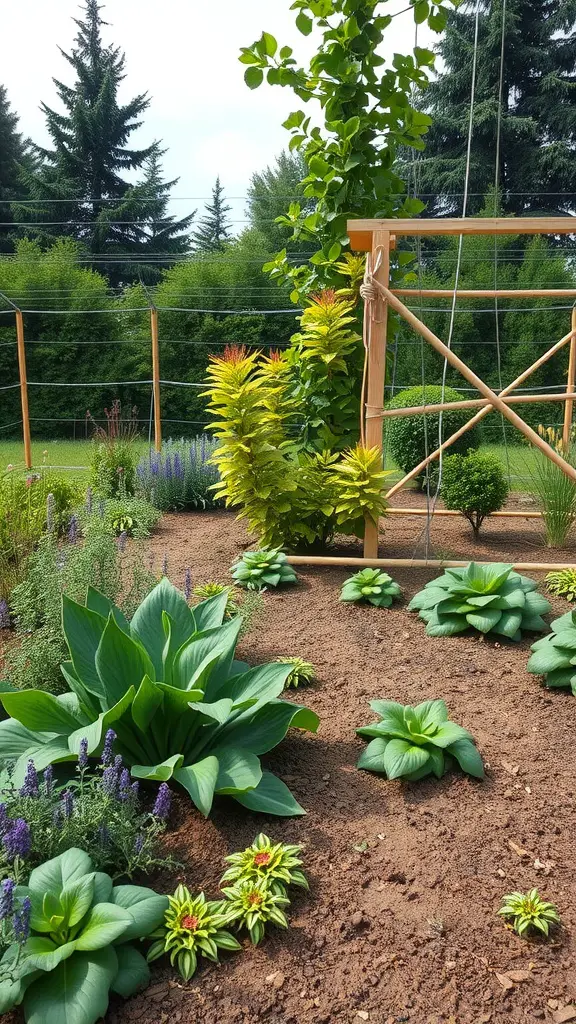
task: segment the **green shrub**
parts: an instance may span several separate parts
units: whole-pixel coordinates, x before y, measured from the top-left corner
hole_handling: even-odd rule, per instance
[[[156,507],[143,498],[126,496],[106,499],[102,498],[94,500],[89,496],[85,505],[75,511],[82,534],[86,536],[91,531],[103,528],[112,534],[118,536],[123,533],[129,536],[140,538],[148,537],[160,518],[160,512]]]
[[[11,720],[0,723],[0,758],[6,763],[16,758],[15,783],[24,777],[29,759],[41,757],[43,764],[59,763],[64,771],[75,760],[83,737],[88,739],[88,756],[99,756],[106,732],[113,724],[119,751],[136,779],[174,781],[184,788],[200,811],[208,817],[215,793],[228,794],[250,810],[290,816],[304,812],[283,782],[261,768],[259,756],[277,745],[291,726],[316,731],[318,716],[301,705],[279,699],[290,671],[287,665],[265,664],[252,669],[233,658],[241,622],[240,616],[222,625],[228,596],[225,592],[189,610],[185,597],[164,578],[139,606],[129,624],[119,608],[94,588],[89,586],[85,606],[63,596],[63,624],[70,657],[61,667],[71,692],[58,697],[38,690],[4,693],[0,697]]]
[[[483,634],[492,633],[517,641],[521,640],[523,630],[543,632],[547,627],[541,616],[550,610],[550,603],[537,592],[537,583],[514,572],[511,565],[499,564],[478,565],[472,562],[465,567],[447,569],[443,576],[431,581],[413,598],[408,607],[412,611],[416,610],[427,624],[426,631],[430,636],[450,636],[464,631],[471,627]]]
[[[441,496],[447,509],[459,511],[471,523],[475,536],[478,536],[480,528],[485,517],[502,508],[508,496],[508,485],[502,465],[496,456],[478,451],[470,451],[466,455],[456,454],[444,457],[442,468]]]
[[[535,642],[531,648],[532,654],[527,665],[528,672],[544,676],[544,683],[551,688],[571,688],[572,692],[576,697],[576,611],[568,612],[551,623],[552,633]]]
[[[391,418],[386,425],[386,438],[392,457],[405,473],[410,471],[439,446],[440,440],[444,441],[471,418],[474,412],[467,409],[462,411],[456,410],[443,411],[441,438],[439,434],[439,425],[440,413],[435,413]],[[463,396],[452,388],[433,385],[412,387],[399,393],[388,403],[387,408],[404,408],[463,400]],[[478,427],[473,427],[451,446],[451,452],[465,452],[480,445],[480,432]]]
[[[512,927],[520,936],[536,932],[548,937],[550,928],[559,926],[561,922],[557,909],[554,904],[542,900],[536,888],[526,893],[516,891],[506,895],[502,899],[503,905],[497,913],[506,918],[513,918]]]
[[[134,943],[146,937],[160,925],[169,900],[150,889],[131,885],[113,886],[112,879],[101,871],[96,873],[89,855],[81,849],[74,848],[32,870],[27,886],[19,886],[15,893],[22,904],[14,942],[5,952],[0,963],[0,1014],[22,1003],[26,1020],[38,1024],[60,1021],[69,1024],[93,1024],[107,1013],[110,991],[127,998],[148,984],[150,976],[148,965]]]
[[[447,769],[457,763],[464,772],[478,778],[484,778],[484,768],[472,736],[466,729],[448,720],[447,706],[443,700],[430,700],[413,707],[405,706],[393,701],[373,700],[369,705],[381,718],[377,723],[356,730],[358,734],[371,740],[358,762],[357,767],[384,774],[390,779],[403,778],[413,781],[432,775],[441,778]]]
[[[374,568],[366,568],[356,573],[345,581],[342,587],[339,600],[345,602],[367,602],[378,607],[389,607],[392,603],[393,599],[401,593],[400,586],[386,573]]]

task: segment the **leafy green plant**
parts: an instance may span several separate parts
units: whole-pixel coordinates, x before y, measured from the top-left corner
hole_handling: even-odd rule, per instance
[[[82,534],[85,536],[92,531],[104,529],[114,535],[118,536],[122,534],[139,538],[148,537],[160,519],[160,514],[159,510],[143,498],[137,497],[123,496],[115,498],[101,499],[93,502],[90,497],[85,506],[76,509],[76,514]]]
[[[516,891],[506,895],[501,899],[503,904],[497,913],[506,918],[512,918],[512,928],[521,936],[538,931],[548,938],[551,927],[559,926],[561,921],[558,911],[554,904],[542,900],[537,889],[535,888],[526,893]]]
[[[229,619],[240,612],[239,600],[241,599],[239,590],[232,585],[228,585],[216,582],[208,582],[195,586],[192,590],[193,595],[203,600],[217,596],[226,592],[227,598],[224,615],[225,619]]]
[[[441,496],[446,508],[459,511],[471,523],[475,537],[479,534],[480,528],[486,516],[501,509],[505,503],[508,495],[508,485],[501,462],[498,458],[488,453],[479,451],[469,451],[466,455],[456,454],[444,458],[442,468]]]
[[[564,570],[553,571],[547,574],[545,578],[547,589],[550,593],[563,597],[570,602],[576,600],[576,570],[570,569],[562,569]]]
[[[376,447],[368,449],[359,444],[343,454],[341,460],[332,466],[331,475],[336,494],[335,505],[335,522],[342,531],[363,538],[366,517],[377,525],[380,517],[384,515],[387,506],[383,493],[384,484],[389,472],[383,470],[380,450]]]
[[[381,718],[377,723],[356,730],[358,734],[371,740],[357,763],[358,768],[385,774],[388,779],[403,778],[413,781],[432,775],[441,778],[447,769],[456,763],[466,773],[478,778],[484,778],[484,770],[481,758],[470,733],[462,727],[448,720],[448,712],[444,700],[426,701],[414,707],[407,706],[391,701],[373,700],[369,705]]]
[[[426,632],[432,636],[445,636],[457,634],[471,627],[482,634],[493,633],[519,642],[523,631],[543,632],[547,627],[541,616],[550,610],[550,603],[537,592],[537,583],[514,572],[511,565],[495,563],[481,566],[471,561],[466,567],[447,569],[443,576],[431,581],[413,598],[408,607],[412,611],[419,611],[421,618],[427,623]]]
[[[93,1024],[107,1013],[110,991],[127,998],[149,982],[149,970],[146,960],[134,945],[135,940],[143,939],[156,929],[162,920],[168,900],[150,889],[136,886],[114,886],[109,875],[95,871],[90,857],[82,849],[72,849],[32,870],[27,886],[17,887],[16,894],[29,902],[30,914],[25,926],[30,935],[21,946],[13,945],[6,950],[0,963],[0,1013],[22,1004],[25,1020],[35,1024],[49,1024],[56,1020],[69,1024]]]
[[[179,783],[205,817],[210,813],[214,794],[230,795],[251,810],[287,815],[304,813],[281,780],[262,770],[258,756],[278,745],[290,726],[317,731],[318,717],[302,705],[279,699],[291,667],[271,663],[252,668],[233,659],[241,621],[240,616],[222,625],[228,595],[224,593],[190,609],[183,595],[164,578],[138,607],[130,623],[110,600],[89,586],[85,606],[63,596],[63,624],[71,659],[61,666],[71,692],[58,697],[37,690],[0,694],[5,709],[12,718],[0,724],[0,756],[5,762],[16,758],[15,783],[23,778],[29,758],[41,758],[42,764],[59,763],[65,769],[75,758],[85,737],[89,757],[100,754],[106,730],[114,726],[118,749],[135,778]]]
[[[91,485],[99,496],[106,498],[132,496],[135,490],[137,457],[136,442],[138,436],[137,411],[133,408],[127,418],[123,416],[120,399],[115,399],[110,409],[105,408],[106,426],[101,428],[87,412],[87,417],[93,424],[94,434],[90,481]]]
[[[261,590],[268,587],[276,587],[282,584],[297,582],[296,574],[292,566],[287,563],[285,553],[277,549],[262,549],[254,552],[245,552],[232,567],[231,571],[234,578],[240,585],[252,590]]]
[[[340,600],[344,602],[367,602],[378,607],[389,607],[392,603],[393,599],[401,593],[400,586],[386,573],[374,568],[366,568],[354,574],[344,582],[340,595]]]
[[[276,659],[277,663],[290,666],[291,670],[285,684],[286,689],[293,687],[297,688],[300,684],[309,685],[317,678],[315,669],[313,664],[299,657],[281,657]]]
[[[220,885],[226,882],[236,882],[242,879],[258,880],[265,878],[273,891],[285,895],[286,887],[292,885],[309,888],[308,882],[301,868],[302,862],[300,855],[303,846],[294,844],[274,843],[265,833],[260,833],[251,845],[243,851],[234,853],[224,859],[229,866],[222,877]]]
[[[533,466],[530,472],[531,490],[542,513],[543,524],[545,529],[546,545],[551,548],[564,547],[576,517],[576,485],[560,468],[541,452],[536,451]],[[574,461],[570,451],[562,451],[562,456],[570,462]]]
[[[453,409],[442,412],[442,427],[440,433],[440,413],[435,413],[393,417],[388,421],[386,429],[386,440],[392,457],[406,474],[424,460],[427,455],[438,447],[441,440],[445,440],[468,421],[472,414],[468,409]],[[400,392],[388,403],[387,408],[396,409],[463,400],[462,394],[449,387],[444,388],[434,385],[425,385],[411,388]],[[477,448],[480,442],[480,433],[478,427],[473,427],[451,446],[451,452],[466,452],[470,449]]]
[[[572,692],[576,697],[576,612],[569,612],[550,623],[552,632],[534,643],[531,648],[532,653],[527,665],[528,672],[544,676],[544,681],[547,687],[554,688],[571,688]]]
[[[288,921],[282,908],[288,906],[290,902],[284,891],[280,892],[278,887],[274,888],[267,877],[258,878],[240,878],[231,886],[221,888],[226,898],[227,923],[235,922],[237,929],[246,928],[253,945],[258,945],[264,937],[266,925],[270,923],[279,927],[288,928]]]
[[[193,897],[185,885],[179,885],[173,896],[168,896],[168,908],[165,913],[164,924],[153,936],[156,940],[149,950],[147,960],[151,962],[169,952],[171,965],[176,965],[182,978],[187,981],[195,974],[198,964],[198,957],[201,956],[218,963],[218,950],[236,951],[242,947],[231,933],[223,928],[229,921],[224,901],[207,901],[203,892]]]

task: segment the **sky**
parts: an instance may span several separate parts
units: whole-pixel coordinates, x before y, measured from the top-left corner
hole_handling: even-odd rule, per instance
[[[138,0],[106,0],[102,14],[110,26],[104,29],[104,41],[118,44],[126,53],[126,78],[122,100],[147,91],[152,99],[142,127],[129,144],[146,145],[159,138],[168,150],[163,160],[166,179],[180,178],[173,190],[173,212],[183,215],[195,208],[202,212],[203,198],[208,197],[218,174],[232,203],[235,232],[241,230],[245,216],[245,197],[251,174],[266,167],[287,144],[290,134],[280,125],[290,112],[301,104],[290,90],[265,85],[252,92],[243,83],[244,68],[238,61],[239,47],[251,45],[265,30],[273,33],[281,45],[293,45],[297,61],[304,62],[314,50],[313,37],[305,38],[296,30],[289,0]],[[19,45],[3,45],[0,83],[6,86],[11,105],[20,118],[20,131],[42,145],[49,142],[39,102],[59,107],[52,76],[72,85],[72,70],[57,49],[71,50],[76,29],[72,19],[82,14],[77,0],[22,0],[18,3],[5,4],[2,17],[2,39],[20,41]],[[411,12],[395,17],[388,31],[384,55],[408,51],[414,46],[414,26]],[[389,14],[406,7],[406,0],[390,0],[382,8]],[[429,33],[420,29],[419,44],[426,46],[433,42]]]

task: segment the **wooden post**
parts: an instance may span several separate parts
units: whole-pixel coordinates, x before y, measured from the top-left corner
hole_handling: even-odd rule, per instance
[[[15,311],[16,323],[18,364],[19,368],[22,420],[25,464],[27,469],[32,469],[32,463],[30,425],[27,386],[27,377],[24,332],[23,317],[22,312],[18,309]]]
[[[370,312],[371,318],[368,353],[366,410],[361,409],[361,415],[366,417],[365,435],[367,448],[377,447],[382,451],[382,419],[378,416],[371,416],[369,411],[382,408],[384,400],[386,361],[388,303],[380,297],[371,303]],[[375,231],[373,235],[372,248],[372,265],[374,269],[374,278],[386,288],[389,283],[390,261],[390,231]],[[364,546],[364,556],[373,558],[378,556],[379,524],[367,517],[365,521]]]
[[[162,444],[161,416],[160,395],[160,369],[159,350],[158,327],[158,313],[156,307],[151,307],[150,312],[151,335],[152,345],[152,370],[153,392],[154,432],[155,451],[160,452]]]
[[[567,385],[567,394],[573,393],[576,374],[576,306],[572,308],[571,323],[571,327],[572,331],[570,343]],[[569,450],[571,442],[573,407],[573,399],[568,399],[565,404],[564,410],[563,433],[563,445],[565,453]]]

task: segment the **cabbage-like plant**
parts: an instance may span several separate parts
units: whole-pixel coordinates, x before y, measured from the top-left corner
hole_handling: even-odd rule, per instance
[[[0,963],[0,1014],[22,1003],[25,1020],[31,1024],[93,1024],[107,1013],[110,991],[127,998],[148,984],[150,975],[146,960],[133,943],[150,935],[162,923],[169,900],[150,889],[131,885],[114,886],[108,874],[94,871],[89,855],[80,849],[73,848],[32,870],[28,886],[19,886],[13,892],[31,909],[19,925],[19,932],[28,933],[25,941],[8,946]]]
[[[231,572],[238,584],[252,590],[259,590],[270,586],[276,587],[282,584],[297,582],[296,572],[288,562],[286,554],[279,549],[271,549],[265,548],[257,551],[245,552],[232,567]]]
[[[136,779],[174,781],[186,789],[197,808],[207,817],[215,794],[230,795],[250,810],[282,815],[305,813],[282,781],[261,768],[259,756],[277,746],[290,726],[317,731],[318,717],[302,705],[279,699],[291,667],[273,662],[253,668],[233,658],[242,620],[240,616],[222,624],[228,597],[227,591],[189,609],[184,596],[164,578],[140,605],[130,623],[115,606],[101,594],[89,587],[85,606],[63,597],[63,624],[71,658],[61,666],[71,692],[58,697],[32,690],[0,694],[10,720],[0,722],[0,757],[4,762],[16,760],[14,782],[19,785],[31,758],[39,770],[50,764],[74,762],[85,738],[89,756],[99,756],[107,729],[113,728],[117,736],[116,747]]]
[[[429,582],[411,601],[407,608],[419,611],[421,618],[427,623],[426,634],[437,637],[457,634],[471,627],[483,634],[493,633],[519,642],[523,630],[542,632],[548,627],[541,616],[550,610],[551,604],[537,592],[537,583],[513,571],[512,565],[505,564],[479,565],[472,562],[464,567],[447,569],[443,576]]]
[[[569,612],[555,620],[551,624],[552,633],[535,642],[531,647],[532,653],[527,665],[528,672],[544,676],[544,683],[551,688],[571,688],[572,692],[576,697],[576,611]]]
[[[393,598],[401,593],[400,586],[386,573],[374,568],[366,568],[356,573],[344,582],[340,595],[340,601],[347,602],[367,602],[378,607],[388,607],[392,604]]]
[[[465,773],[480,778],[484,778],[484,770],[481,758],[470,733],[462,727],[448,720],[448,712],[444,700],[426,701],[414,707],[405,706],[393,701],[374,700],[370,702],[371,708],[381,717],[379,722],[356,730],[358,734],[371,740],[357,763],[357,767],[384,774],[390,779],[401,778],[415,781],[433,774],[439,779],[455,761]]]

